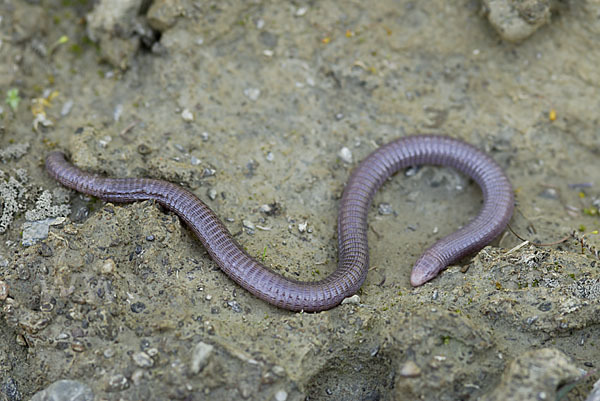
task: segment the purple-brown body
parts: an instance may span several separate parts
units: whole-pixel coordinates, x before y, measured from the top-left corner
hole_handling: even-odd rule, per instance
[[[365,280],[369,266],[369,254],[367,238],[367,215],[375,192],[387,178],[402,168],[426,164],[449,166],[473,178],[482,189],[484,202],[481,210],[475,219],[459,230],[439,240],[418,259],[413,268],[410,284],[417,287],[430,280],[450,264],[483,247],[503,231],[512,215],[514,199],[511,184],[497,163],[487,155],[465,142],[443,136],[419,135],[405,137],[384,145],[366,158],[354,171],[344,191],[339,210],[338,228],[339,263],[336,270],[323,280],[312,282],[302,282],[282,276],[264,266],[245,252],[210,208],[188,190],[164,180],[136,178],[108,178],[82,171],[67,161],[62,152],[53,152],[46,158],[46,167],[50,175],[65,186],[110,202],[128,202],[153,199],[175,213],[190,227],[222,270],[240,285],[258,297],[278,307],[296,311],[319,311],[332,308],[357,291]]]

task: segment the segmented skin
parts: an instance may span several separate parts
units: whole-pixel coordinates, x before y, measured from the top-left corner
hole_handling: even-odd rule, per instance
[[[462,141],[444,136],[418,135],[405,137],[384,145],[372,153],[354,170],[344,191],[339,210],[338,227],[339,264],[335,271],[321,281],[303,282],[284,277],[264,266],[244,251],[211,209],[187,189],[163,180],[138,178],[108,178],[82,171],[67,161],[61,152],[50,153],[46,160],[46,168],[51,176],[67,187],[112,202],[128,202],[152,199],[177,214],[198,237],[213,259],[229,277],[256,296],[276,306],[294,311],[319,311],[329,309],[339,304],[343,299],[356,293],[365,280],[369,266],[369,253],[367,237],[367,216],[374,194],[385,180],[399,170],[407,167],[428,164],[452,167],[472,178],[482,189],[484,202],[479,214],[464,227],[440,240],[424,252],[414,265],[411,277],[411,285],[418,286],[432,279],[450,264],[483,247],[502,232],[512,216],[514,200],[511,184],[499,165],[485,153]]]

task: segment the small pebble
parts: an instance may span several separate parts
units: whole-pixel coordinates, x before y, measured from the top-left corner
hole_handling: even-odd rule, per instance
[[[388,203],[380,203],[378,207],[378,213],[381,215],[389,215],[393,214],[393,210],[391,205]]]
[[[60,380],[51,384],[45,389],[40,391],[33,395],[30,401],[53,401],[57,400],[64,401],[94,401],[95,397],[93,392],[89,386],[83,383],[73,380]]]
[[[147,235],[146,238],[147,241],[151,242],[155,240],[155,236],[151,234],[149,235]]]
[[[201,162],[201,160],[194,156],[191,156],[191,157],[190,161],[192,165],[196,166],[200,164]]]
[[[133,360],[136,365],[142,368],[149,368],[153,366],[154,365],[154,361],[149,355],[144,352],[138,352],[134,354],[133,353],[132,358]]]
[[[2,281],[0,281],[0,301],[4,301],[8,296],[8,286],[6,282]]]
[[[285,374],[285,370],[282,366],[278,365],[276,365],[271,368],[273,369],[271,369],[274,374],[278,376],[282,376]]]
[[[207,191],[207,193],[208,197],[212,200],[215,200],[217,196],[217,191],[213,188],[212,188]]]
[[[307,229],[307,221],[298,224],[298,230],[300,233],[304,233]]]
[[[40,255],[45,257],[49,257],[53,256],[53,249],[48,245],[44,242],[42,242],[38,251]]]
[[[247,228],[249,230],[255,230],[255,226],[250,220],[244,219],[242,222],[244,228]]]
[[[55,221],[55,217],[42,220],[34,221],[27,221],[23,223],[22,228],[22,245],[27,247],[32,245],[42,240],[47,238],[49,230],[49,226]]]
[[[127,378],[123,375],[121,374],[112,375],[109,379],[106,387],[106,391],[121,391],[126,389],[129,387],[129,383]]]
[[[558,200],[558,194],[555,188],[546,188],[541,192],[537,195],[543,198],[556,200],[557,198]]]
[[[282,389],[275,394],[275,400],[278,401],[286,401],[288,397],[288,393]]]
[[[199,342],[194,348],[192,352],[191,364],[190,369],[193,374],[197,374],[207,365],[209,357],[210,357],[214,349],[215,348],[211,345],[203,342]]]
[[[181,114],[182,119],[186,122],[190,122],[194,121],[194,116],[192,112],[188,109],[187,108],[183,110]]]
[[[72,108],[74,103],[72,99],[68,99],[63,105],[60,113],[62,117],[67,116],[70,112]]]
[[[407,377],[412,378],[417,377],[421,374],[421,370],[417,365],[415,362],[408,360],[402,367],[400,371],[400,375],[404,377]]]
[[[120,119],[123,109],[123,105],[121,104],[117,104],[113,112],[113,118],[115,122],[118,122]]]
[[[267,214],[271,212],[273,210],[272,206],[267,204],[264,204],[259,207],[259,209],[260,211]]]
[[[140,313],[145,310],[146,307],[144,303],[142,302],[136,302],[132,304],[130,308],[133,313]]]
[[[530,325],[534,324],[539,318],[537,315],[526,318],[526,322],[529,326]]]
[[[265,158],[266,158],[267,161],[272,162],[274,160],[274,156],[272,152],[268,152]]]
[[[211,168],[204,168],[202,176],[205,177],[210,177],[215,175],[216,174],[216,170]]]
[[[200,135],[202,140],[205,142],[208,141],[209,137],[209,136],[208,132],[202,132]]]
[[[345,147],[344,147],[339,151],[338,155],[343,162],[348,163],[352,163],[353,158],[352,157],[352,153],[349,148]]]
[[[79,340],[74,340],[71,344],[71,349],[76,352],[81,352],[85,351],[85,345]]]
[[[139,153],[142,155],[146,155],[152,152],[152,150],[145,144],[139,144],[137,148],[138,153]]]
[[[131,380],[134,385],[135,386],[139,386],[144,375],[144,371],[141,369],[136,369],[132,375],[131,376]]]
[[[248,88],[244,89],[244,95],[250,99],[250,100],[255,101],[258,99],[261,93],[260,89],[256,88]]]
[[[295,15],[298,17],[304,16],[308,10],[308,8],[306,7],[300,7],[296,10]]]
[[[240,313],[242,312],[242,308],[241,307],[238,303],[237,301],[228,301],[227,304],[232,310],[233,312]]]
[[[344,299],[341,303],[342,305],[347,304],[352,304],[356,305],[360,304],[360,299],[359,295],[355,294],[356,295],[353,295]]]
[[[410,177],[415,175],[419,170],[419,167],[411,166],[413,167],[408,167],[405,171],[405,173],[404,173],[406,177]]]
[[[109,257],[103,264],[101,268],[101,272],[104,274],[111,274],[115,272],[116,270],[116,265],[113,259]]]

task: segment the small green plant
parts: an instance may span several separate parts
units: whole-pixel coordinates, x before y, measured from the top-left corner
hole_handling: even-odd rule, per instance
[[[19,95],[19,89],[15,88],[13,88],[7,91],[6,103],[11,107],[13,111],[16,111],[21,100],[20,96]]]

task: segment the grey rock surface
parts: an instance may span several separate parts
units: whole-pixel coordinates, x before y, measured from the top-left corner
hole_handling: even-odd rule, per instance
[[[502,39],[511,42],[518,42],[527,38],[544,25],[550,22],[551,16],[552,6],[558,2],[551,0],[483,0],[484,11],[488,18],[490,23],[496,30]]]
[[[73,380],[60,380],[53,383],[45,389],[38,392],[31,398],[31,401],[94,401],[95,397],[90,387],[83,383]]]

